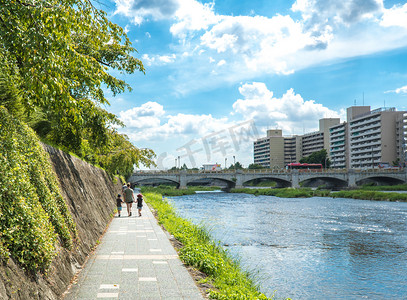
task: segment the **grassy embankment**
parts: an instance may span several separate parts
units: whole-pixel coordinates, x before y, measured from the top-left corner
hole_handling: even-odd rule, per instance
[[[379,191],[407,191],[407,184],[398,184],[400,185],[382,186],[377,186],[365,185],[358,188],[360,190]]]
[[[145,193],[146,202],[156,211],[159,222],[183,245],[179,251],[179,255],[182,261],[186,264],[192,266],[208,275],[203,281],[210,284],[215,287],[209,291],[210,298],[217,299],[231,300],[236,299],[270,299],[261,293],[249,274],[243,271],[237,262],[232,259],[227,252],[222,247],[212,240],[208,230],[201,226],[195,225],[188,221],[179,217],[170,203],[162,199],[162,194],[152,193]]]
[[[394,193],[374,191],[368,190],[353,190],[349,191],[341,191],[333,193],[330,194],[331,197],[336,198],[349,198],[367,200],[386,201],[390,201],[397,202],[395,201],[403,202],[407,202],[407,194]]]
[[[235,188],[231,189],[231,193],[244,193],[256,195],[263,195],[280,197],[289,198],[300,198],[315,197],[317,196],[322,197],[326,197],[330,195],[330,191],[326,190],[313,190],[309,188],[301,188],[297,189],[289,188],[264,189],[238,188],[240,189]]]
[[[184,189],[178,189],[174,186],[171,186],[161,185],[157,187],[142,186],[141,189],[142,193],[150,193],[148,192],[160,194],[164,196],[177,196],[190,195],[195,194],[196,191],[209,191],[220,190],[220,187],[216,187],[212,186],[210,187],[196,186],[188,186],[188,188]]]
[[[407,202],[407,194],[381,192],[376,190],[406,190],[407,185],[400,185],[398,186],[389,186],[367,187],[360,188],[362,189],[341,191],[333,193],[327,190],[314,190],[307,188],[303,188],[295,189],[291,188],[275,189],[250,189],[246,188],[240,189],[232,189],[231,193],[244,193],[258,195],[265,195],[286,198],[326,197],[341,198],[349,198],[365,200],[390,201],[396,201]]]
[[[45,272],[57,254],[58,243],[68,249],[72,248],[74,239],[78,237],[76,228],[67,206],[59,191],[58,182],[48,159],[48,154],[44,151],[36,134],[26,125],[9,115],[6,109],[0,106],[0,260],[6,261],[10,256],[24,268],[33,272],[40,271]]]

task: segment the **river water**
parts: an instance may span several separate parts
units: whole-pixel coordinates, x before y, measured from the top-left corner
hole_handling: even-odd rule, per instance
[[[407,299],[407,203],[381,202],[362,200],[322,198],[323,197],[289,199],[270,196],[256,196],[245,194],[202,193],[193,195],[169,198],[180,215],[197,224],[202,223],[211,230],[213,237],[224,245],[232,255],[240,259],[242,266],[254,275],[262,290],[268,297],[274,294],[278,300],[288,297],[295,299]]]

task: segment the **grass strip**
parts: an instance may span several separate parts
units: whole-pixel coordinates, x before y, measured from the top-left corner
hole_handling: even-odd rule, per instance
[[[393,193],[380,192],[376,191],[362,190],[353,190],[351,191],[340,191],[335,193],[331,193],[330,197],[337,198],[347,198],[358,199],[369,200],[382,201],[403,202],[407,202],[407,194]]]
[[[271,299],[259,291],[259,286],[255,284],[249,273],[242,270],[238,262],[232,259],[226,250],[222,248],[219,244],[212,240],[210,233],[202,226],[196,225],[191,222],[180,217],[170,203],[163,198],[161,194],[153,193],[146,193],[145,196],[146,201],[156,212],[159,224],[163,225],[167,231],[171,233],[183,246],[179,251],[179,256],[184,263],[197,269],[209,276],[203,280],[215,287],[208,291],[211,299],[233,300],[260,299]]]
[[[274,196],[284,198],[300,198],[317,197],[317,196],[321,197],[325,197],[330,196],[330,191],[326,190],[313,190],[310,188],[301,188],[297,189],[293,188],[287,188],[265,189],[242,188],[236,189],[238,188],[234,188],[229,192],[234,193],[244,193],[248,194],[259,195]]]
[[[177,196],[190,195],[195,194],[196,191],[209,191],[220,190],[220,187],[213,186],[209,187],[197,186],[190,186],[185,189],[177,189],[175,186],[161,185],[157,187],[153,187],[145,186],[141,187],[141,191],[143,194],[146,193],[157,193],[166,196]]]
[[[362,190],[379,191],[407,191],[407,184],[398,184],[400,185],[382,186],[377,186],[365,185],[359,188],[357,188]]]

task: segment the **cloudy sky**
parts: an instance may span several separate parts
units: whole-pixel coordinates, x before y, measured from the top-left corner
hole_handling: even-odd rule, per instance
[[[345,117],[344,110],[351,105],[370,105],[373,109],[383,107],[395,107],[399,110],[407,110],[407,1],[367,0],[220,0],[210,1],[188,0],[102,0],[98,6],[107,12],[111,20],[124,28],[137,51],[134,55],[142,60],[146,68],[146,74],[127,75],[123,78],[131,84],[133,91],[109,98],[111,105],[108,110],[118,115],[128,126],[120,132],[126,133],[137,147],[153,149],[157,155],[157,162],[160,168],[170,168],[179,163],[198,167],[204,163],[232,163],[237,160],[245,166],[253,162],[253,140],[265,136],[267,129],[281,128],[286,136],[305,133],[318,130],[318,119],[325,117]]]

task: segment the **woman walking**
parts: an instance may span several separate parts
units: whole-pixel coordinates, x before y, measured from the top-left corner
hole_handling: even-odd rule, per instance
[[[130,183],[127,183],[127,189],[124,190],[124,199],[126,203],[128,215],[129,217],[131,216],[131,212],[132,204],[135,200],[133,191],[130,187]]]

